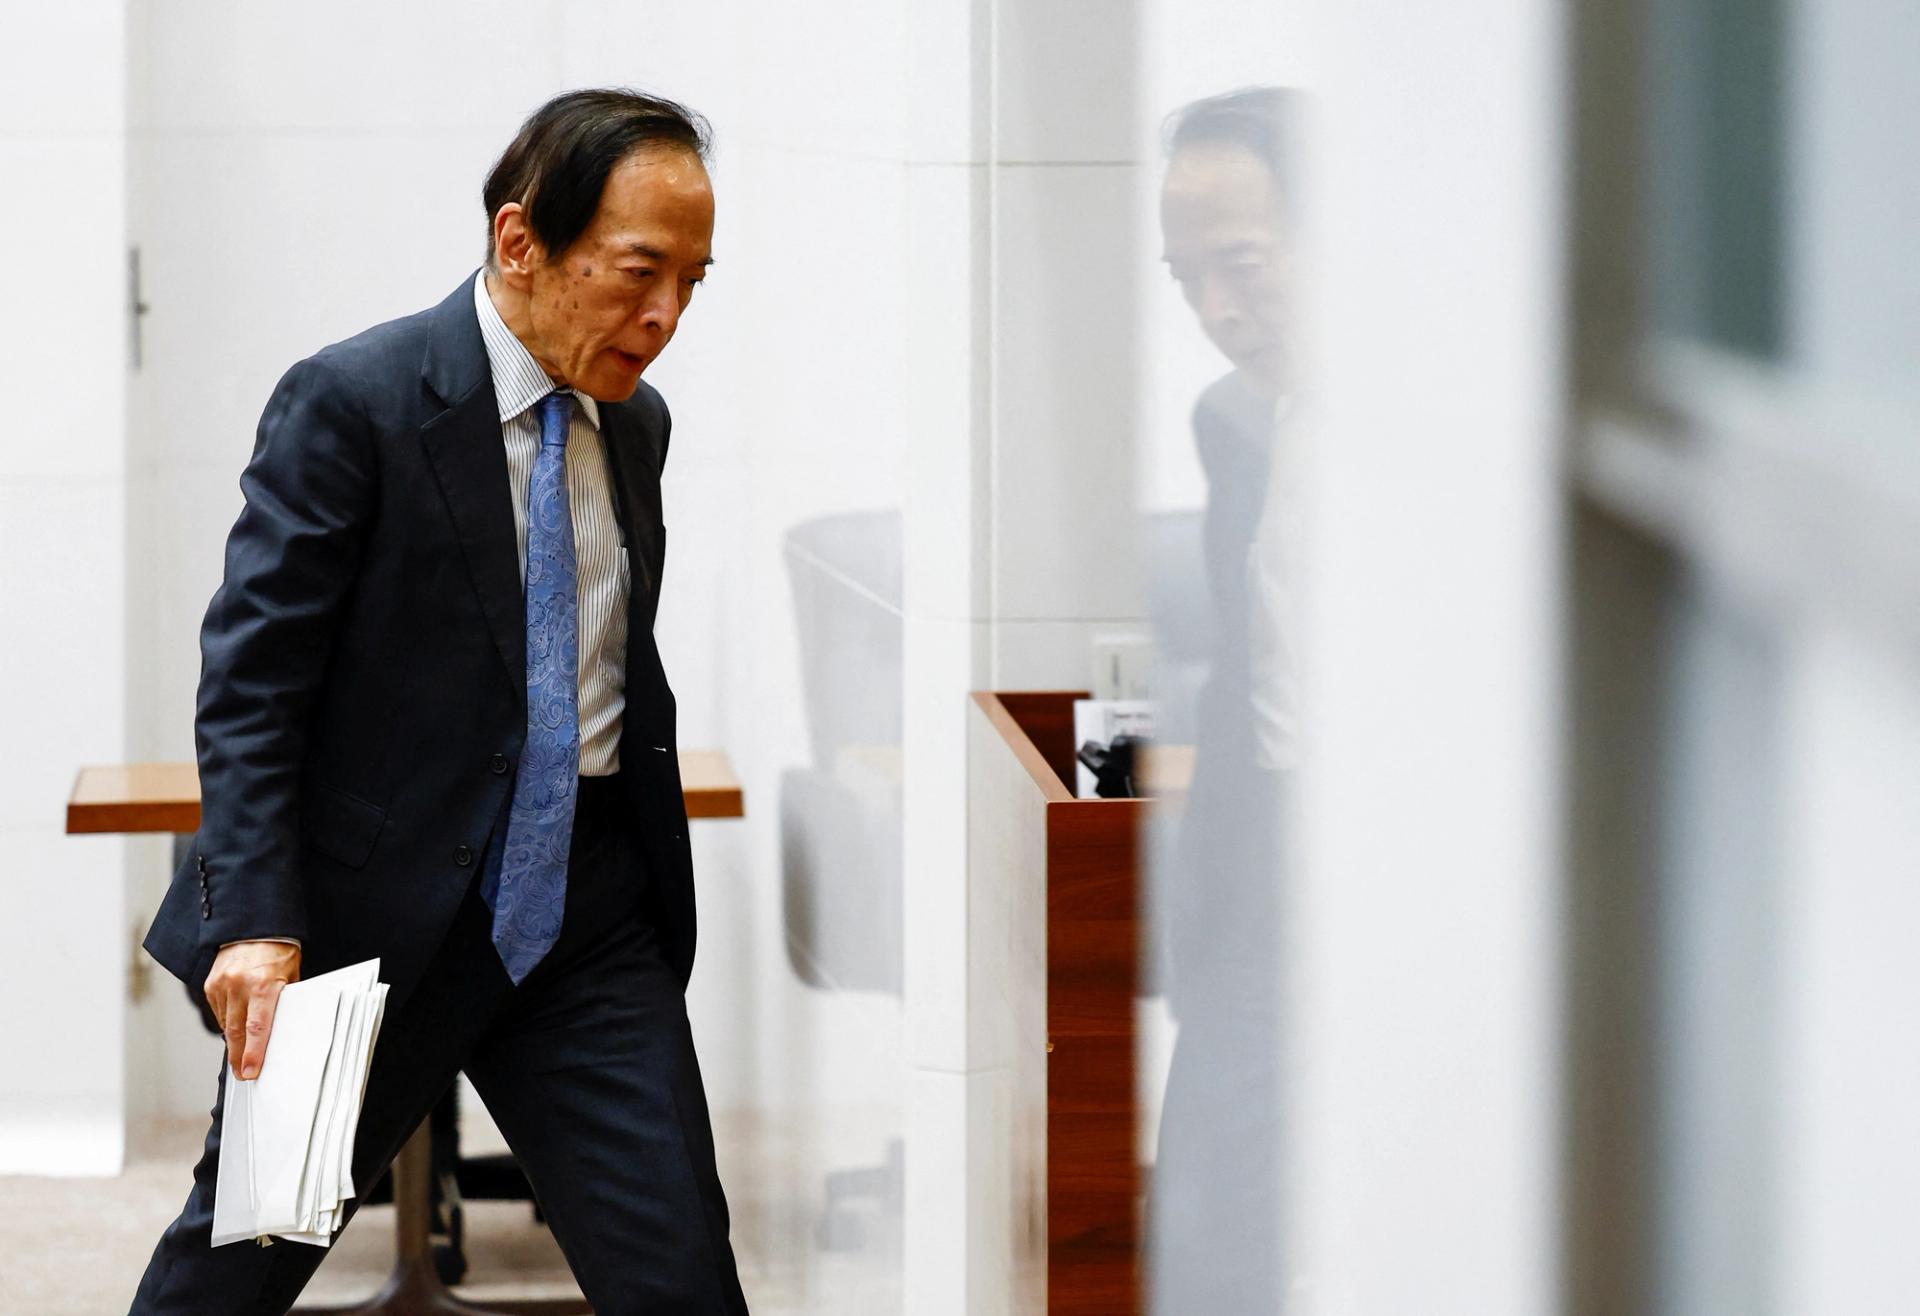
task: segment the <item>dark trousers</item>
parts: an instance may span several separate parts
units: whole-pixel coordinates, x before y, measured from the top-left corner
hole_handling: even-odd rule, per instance
[[[715,1166],[709,1114],[680,989],[640,911],[638,849],[620,821],[617,782],[583,778],[572,846],[562,932],[558,943],[517,988],[511,983],[490,940],[491,917],[475,882],[421,987],[385,1020],[374,1054],[353,1157],[353,1181],[362,1188],[374,1182],[462,1069],[467,1073],[524,1169],[565,1257],[597,1315],[747,1312],[728,1238],[728,1211]],[[131,1307],[135,1316],[267,1316],[288,1311],[326,1252],[300,1243],[210,1245],[225,1069],[219,1099],[187,1204],[157,1246]]]
[[[1161,909],[1172,940],[1172,971],[1166,991],[1180,1025],[1165,1090],[1147,1213],[1150,1307],[1154,1313],[1280,1313],[1287,1309],[1282,1230],[1282,1084],[1278,958],[1281,952],[1282,841],[1290,824],[1290,781],[1243,753],[1202,737],[1182,831],[1180,857]]]

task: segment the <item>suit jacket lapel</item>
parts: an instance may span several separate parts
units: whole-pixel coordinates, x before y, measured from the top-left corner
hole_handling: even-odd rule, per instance
[[[645,705],[635,698],[639,692],[651,692],[665,681],[652,630],[657,605],[659,581],[652,579],[651,537],[659,531],[640,511],[650,506],[641,486],[646,462],[644,444],[628,408],[619,404],[601,404],[602,434],[617,514],[627,546],[629,572],[626,679],[628,722],[645,715]]]
[[[486,352],[473,305],[471,277],[430,314],[436,322],[423,372],[423,379],[447,407],[421,430],[421,440],[459,539],[473,585],[517,700],[524,707],[526,691],[526,650],[524,602],[506,456]]]
[[[651,626],[651,603],[657,597],[658,583],[650,578],[651,560],[642,547],[658,530],[643,513],[649,504],[641,484],[646,463],[643,442],[627,407],[617,404],[601,404],[603,450],[606,455],[617,518],[629,552],[630,578],[630,597],[637,596],[647,607],[648,626]],[[636,519],[636,508],[643,514]]]
[[[423,370],[424,381],[447,408],[422,427],[421,441],[458,536],[473,585],[516,698],[523,708],[526,694],[525,609],[507,465],[489,364],[474,308],[471,277],[431,312],[435,325]],[[628,406],[601,404],[602,435],[617,516],[627,545],[629,566],[627,680],[629,710],[639,711],[654,701],[644,697],[666,686],[653,632],[660,583],[651,577],[657,533],[643,484],[650,474],[645,437]]]

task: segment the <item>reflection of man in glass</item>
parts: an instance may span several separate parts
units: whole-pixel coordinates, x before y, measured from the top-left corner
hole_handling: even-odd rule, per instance
[[[1211,637],[1195,713],[1195,764],[1173,866],[1162,882],[1169,999],[1180,1029],[1168,1082],[1153,1180],[1149,1263],[1155,1311],[1279,1312],[1279,1091],[1276,1037],[1280,810],[1293,733],[1290,682],[1274,679],[1268,620],[1282,611],[1252,549],[1270,517],[1276,441],[1293,386],[1287,319],[1291,214],[1284,136],[1290,114],[1289,93],[1257,87],[1193,103],[1173,116],[1161,206],[1164,259],[1208,337],[1233,366],[1198,399],[1192,424],[1209,491],[1201,531]]]

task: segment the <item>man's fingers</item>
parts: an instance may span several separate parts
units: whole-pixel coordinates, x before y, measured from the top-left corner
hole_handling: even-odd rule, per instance
[[[279,994],[285,984],[276,980],[255,987],[248,998],[244,1021],[244,1047],[242,1060],[238,1068],[241,1078],[250,1080],[257,1077],[263,1063]]]
[[[300,947],[282,942],[254,940],[228,943],[217,953],[203,992],[225,1036],[229,1063],[239,1080],[256,1079],[262,1068],[280,990],[300,975]]]
[[[229,1063],[241,1077],[247,1077],[242,1070],[244,1049],[246,1040],[247,998],[245,994],[230,987],[224,992],[221,1011],[223,1032],[227,1046]]]

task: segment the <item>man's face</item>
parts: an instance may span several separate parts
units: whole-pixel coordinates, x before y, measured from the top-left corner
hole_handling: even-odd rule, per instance
[[[525,292],[529,350],[548,373],[601,402],[623,401],[632,395],[646,367],[663,352],[710,261],[714,200],[708,175],[697,155],[675,147],[637,151],[610,171],[596,214],[579,239],[560,258],[550,261],[531,238],[527,259],[515,268],[508,250],[501,251],[502,276]]]
[[[1274,394],[1285,388],[1285,338],[1283,316],[1287,295],[1287,272],[1280,230],[1279,197],[1270,169],[1250,150],[1230,144],[1202,143],[1182,148],[1169,164],[1160,202],[1165,261],[1209,338],[1234,366]]]

